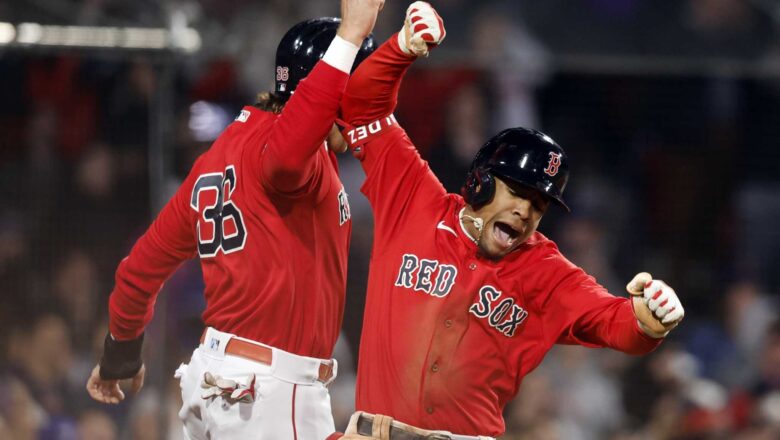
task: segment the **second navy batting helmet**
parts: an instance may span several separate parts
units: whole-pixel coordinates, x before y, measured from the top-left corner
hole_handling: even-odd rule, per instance
[[[569,176],[568,159],[562,148],[548,136],[536,130],[524,128],[511,128],[502,131],[492,138],[479,150],[472,164],[461,192],[466,202],[477,209],[491,201],[495,191],[495,176],[500,177],[536,189],[567,210],[571,211],[562,198]]]
[[[299,23],[290,28],[279,43],[276,54],[275,93],[281,97],[288,98],[294,91],[300,80],[306,77],[316,64],[324,55],[334,37],[341,22],[340,18],[324,17],[322,18],[310,19]],[[363,42],[353,65],[353,69],[375,49],[376,44],[372,33]]]

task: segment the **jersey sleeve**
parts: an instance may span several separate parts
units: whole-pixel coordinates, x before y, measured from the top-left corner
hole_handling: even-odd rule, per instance
[[[164,283],[183,262],[197,255],[197,243],[195,235],[193,212],[190,208],[190,198],[196,173],[192,172],[176,193],[161,211],[149,228],[137,241],[128,255],[120,263],[115,275],[115,285],[109,300],[109,330],[116,340],[128,340],[138,337],[152,318],[157,296]]]
[[[316,151],[321,147],[335,120],[340,101],[349,77],[348,73],[328,63],[329,54],[327,52],[324,59],[318,62],[306,78],[301,81],[272,127],[265,145],[261,150],[260,164],[263,184],[269,189],[282,193],[292,193],[305,192],[316,173],[317,168],[324,165]],[[328,52],[342,42],[334,40]]]
[[[375,219],[375,240],[380,242],[385,237],[392,237],[407,221],[414,221],[414,214],[430,210],[433,205],[444,200],[445,190],[392,114],[397,102],[398,92],[403,77],[414,59],[404,54],[398,46],[395,34],[362,63],[350,78],[341,106],[341,120],[348,127],[344,131],[346,140],[361,163],[366,175],[366,181],[361,189],[371,203]]]
[[[554,247],[543,260],[545,266],[536,272],[535,281],[538,285],[549,285],[548,295],[542,295],[543,301],[540,307],[545,317],[546,326],[545,335],[555,343],[564,344],[575,344],[592,347],[607,347],[634,355],[646,354],[654,349],[661,343],[661,339],[654,339],[644,333],[639,327],[629,299],[613,296],[591,276],[567,260]]]

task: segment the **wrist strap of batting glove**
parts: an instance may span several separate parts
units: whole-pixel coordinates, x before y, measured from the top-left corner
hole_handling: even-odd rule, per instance
[[[141,352],[144,336],[143,332],[138,338],[132,340],[122,341],[115,340],[109,332],[105,338],[103,355],[100,361],[100,378],[106,380],[114,380],[131,378],[135,376],[141,368],[142,364],[141,356]]]

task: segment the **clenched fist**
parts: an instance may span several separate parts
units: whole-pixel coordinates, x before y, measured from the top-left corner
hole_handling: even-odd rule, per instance
[[[406,54],[416,56],[428,56],[429,47],[438,45],[443,41],[446,35],[442,19],[435,10],[429,3],[421,1],[416,1],[407,8],[404,25],[398,36],[398,42],[400,47]]]
[[[627,286],[627,290],[632,296],[634,311],[641,328],[649,335],[656,338],[663,337],[672,329],[677,326],[684,316],[684,309],[678,297],[673,289],[661,280],[653,280],[649,273],[643,272],[636,275]]]

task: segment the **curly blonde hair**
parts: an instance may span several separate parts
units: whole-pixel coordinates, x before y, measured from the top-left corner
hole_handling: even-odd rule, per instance
[[[276,94],[272,92],[266,92],[257,93],[256,102],[254,106],[264,111],[271,112],[275,114],[279,114],[285,106],[287,99]]]

